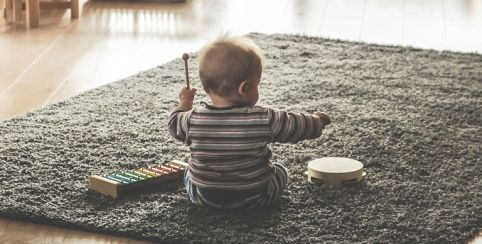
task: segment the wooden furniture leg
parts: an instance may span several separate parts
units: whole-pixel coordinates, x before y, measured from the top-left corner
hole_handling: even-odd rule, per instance
[[[14,22],[20,22],[22,18],[22,0],[10,0],[12,1],[13,19]]]
[[[30,28],[34,28],[39,26],[39,10],[40,12],[39,0],[26,0],[26,9],[27,23],[27,27]]]
[[[52,2],[50,1],[30,0],[25,0],[26,22],[27,28],[35,28],[39,26],[40,8],[45,9],[71,9],[71,18],[75,19],[79,17],[80,6],[79,5],[79,0],[61,1],[56,1]],[[6,1],[7,10],[11,9],[12,14],[7,13],[7,24],[9,20],[9,15],[12,15],[14,22],[21,22],[22,16],[23,0],[0,0],[1,1]],[[11,7],[8,7],[10,3]]]
[[[79,0],[70,0],[71,16],[72,19],[75,19],[79,17]]]
[[[12,16],[13,8],[13,1],[11,0],[5,0],[4,4],[4,17],[6,21],[7,24],[11,23],[13,20]]]

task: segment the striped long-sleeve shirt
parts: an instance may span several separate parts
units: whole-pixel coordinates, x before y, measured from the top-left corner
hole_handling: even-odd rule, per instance
[[[320,118],[313,115],[280,111],[259,106],[247,107],[234,106],[225,108],[217,108],[204,103],[200,106],[188,111],[181,107],[175,108],[170,116],[168,124],[170,135],[190,146],[191,156],[189,171],[193,183],[202,188],[211,189],[244,190],[257,188],[267,184],[274,174],[274,168],[270,162],[271,152],[267,144],[274,142],[284,142],[295,143],[301,140],[318,138],[321,134],[324,125]]]

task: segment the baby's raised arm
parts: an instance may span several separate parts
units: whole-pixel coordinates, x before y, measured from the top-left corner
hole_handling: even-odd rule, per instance
[[[169,118],[168,125],[169,131],[171,135],[176,139],[184,142],[188,144],[186,136],[188,124],[188,119],[190,115],[190,111],[192,108],[195,93],[196,89],[192,88],[190,89],[185,87],[180,90],[179,96],[179,103],[177,107],[173,110]]]
[[[295,143],[302,140],[319,138],[325,126],[331,123],[331,119],[327,114],[320,112],[316,112],[312,115],[308,114],[288,112],[269,109],[270,117],[270,127],[272,135],[272,142],[286,142]]]
[[[187,110],[191,110],[192,108],[194,97],[197,90],[195,88],[191,88],[185,87],[183,88],[182,88],[179,94],[179,107],[182,107],[186,109]]]

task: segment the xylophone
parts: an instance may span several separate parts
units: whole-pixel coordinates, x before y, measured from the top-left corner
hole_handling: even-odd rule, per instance
[[[120,197],[123,193],[131,192],[136,189],[143,188],[154,185],[158,183],[182,178],[185,170],[189,164],[178,160],[174,160],[169,163],[161,164],[124,172],[101,175],[94,175],[90,176],[89,185],[90,189],[103,194],[116,198]]]

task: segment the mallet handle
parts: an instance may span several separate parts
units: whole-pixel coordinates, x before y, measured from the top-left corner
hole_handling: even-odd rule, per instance
[[[186,53],[185,52],[182,56],[183,61],[184,59],[185,71],[186,81],[187,89],[190,90],[189,74],[188,69],[188,64],[187,60],[189,59],[189,55]]]

